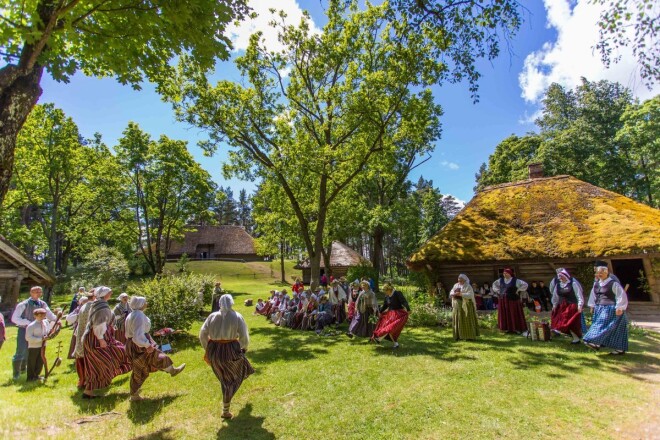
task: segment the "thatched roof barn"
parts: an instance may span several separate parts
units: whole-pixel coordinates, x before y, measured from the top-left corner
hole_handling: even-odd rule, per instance
[[[360,265],[371,265],[370,261],[361,256],[360,254],[344,244],[338,241],[334,241],[331,247],[330,262],[331,270],[328,271],[322,258],[321,263],[321,274],[330,272],[336,278],[346,275],[349,269]],[[309,284],[311,280],[311,270],[308,258],[294,267],[296,269],[302,270],[303,276],[303,283]]]
[[[0,296],[2,299],[0,303],[0,311],[10,311],[14,306],[18,298],[20,289],[22,285],[39,285],[43,287],[51,287],[55,282],[55,278],[37,263],[28,257],[5,238],[0,235]]]
[[[410,257],[407,265],[414,271],[427,271],[433,280],[441,281],[445,286],[452,286],[460,272],[464,272],[474,281],[481,283],[494,280],[505,266],[511,266],[520,278],[530,281],[542,280],[547,283],[554,275],[555,267],[564,267],[582,275],[581,283],[589,285],[593,275],[586,266],[595,259],[606,260],[623,284],[630,284],[629,295],[631,300],[660,302],[660,211],[623,196],[568,176],[557,176],[546,178],[534,178],[524,181],[492,186],[480,191],[454,219]],[[650,285],[644,287],[639,280],[641,270]]]
[[[220,226],[204,226],[196,227],[196,230],[185,233],[183,240],[177,242],[173,242],[167,255],[167,259],[178,259],[185,253],[192,259],[223,259],[253,261],[262,259],[256,253],[253,237],[248,234],[243,227],[231,225],[222,225]]]

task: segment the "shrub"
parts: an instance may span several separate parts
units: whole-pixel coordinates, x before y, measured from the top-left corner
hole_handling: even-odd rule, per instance
[[[367,263],[363,263],[359,265],[349,268],[346,276],[347,280],[352,281],[356,279],[360,280],[364,277],[372,279],[376,281],[379,277],[378,271],[371,266],[371,265]]]
[[[85,259],[71,279],[70,287],[84,286],[88,289],[95,286],[105,285],[110,287],[117,291],[124,290],[130,273],[128,263],[123,254],[116,249],[104,246],[100,246],[85,256]]]
[[[201,289],[204,293],[204,300],[210,302],[211,294],[215,280],[209,275],[185,274],[177,276],[167,275],[155,278],[130,287],[128,293],[132,295],[146,296],[148,305],[146,312],[152,322],[152,329],[157,330],[164,327],[169,327],[179,330],[189,330],[194,321],[200,317],[199,312],[203,305],[199,300],[199,293]]]
[[[180,273],[184,273],[188,272],[188,269],[189,257],[187,253],[183,253],[179,259],[178,260],[176,264],[177,271]]]
[[[425,303],[411,305],[411,311],[408,320],[408,324],[412,327],[429,327],[438,325],[438,309],[431,304]]]
[[[486,329],[496,329],[498,324],[497,315],[497,311],[490,313],[484,313],[478,314],[478,321],[479,327]]]

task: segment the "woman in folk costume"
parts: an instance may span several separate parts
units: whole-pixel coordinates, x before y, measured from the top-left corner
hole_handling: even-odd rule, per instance
[[[288,305],[280,321],[280,326],[285,327],[289,327],[292,320],[298,310],[299,302],[300,304],[300,299],[298,295],[294,293],[294,297],[290,300],[289,299]]]
[[[628,321],[625,313],[628,305],[627,294],[621,284],[611,276],[606,262],[598,261],[595,268],[596,280],[591,291],[588,302],[594,313],[591,327],[583,338],[584,343],[591,348],[598,349],[603,346],[613,349],[611,355],[621,355],[628,351]]]
[[[131,364],[126,354],[124,345],[114,338],[114,321],[115,317],[107,302],[113,293],[109,287],[101,286],[96,289],[97,300],[92,305],[87,325],[83,339],[85,360],[84,365],[85,387],[82,398],[91,399],[99,396],[94,395],[94,390],[108,387],[116,376],[124,374],[131,370]]]
[[[76,342],[76,334],[78,326],[78,320],[80,311],[82,308],[89,300],[87,296],[83,296],[79,298],[77,308],[66,316],[66,322],[72,326],[72,333],[68,355],[68,359],[73,359],[75,358],[74,354]]]
[[[332,313],[336,324],[342,324],[346,319],[346,312],[345,305],[347,297],[347,292],[344,286],[340,281],[335,279],[332,283],[329,294],[329,301],[332,307]]]
[[[84,338],[83,337],[89,320],[89,316],[94,302],[96,300],[95,289],[93,289],[86,293],[87,302],[81,306],[76,321],[76,327],[74,331],[75,337],[75,348],[73,353],[75,360],[75,365],[78,376],[78,389],[84,389],[85,380]]]
[[[474,292],[473,288],[470,284],[468,277],[464,274],[460,274],[457,282],[450,291],[450,296],[452,299],[453,321],[453,336],[455,340],[474,340],[479,334],[478,323],[474,298]]]
[[[351,285],[350,292],[348,300],[348,309],[347,318],[350,323],[356,315],[356,305],[357,299],[359,295],[359,283],[353,282]]]
[[[300,329],[302,325],[302,321],[306,312],[309,301],[307,298],[308,294],[304,292],[300,294],[300,300],[296,312],[290,320],[288,326],[293,329]]]
[[[119,301],[116,305],[113,310],[115,317],[115,339],[124,344],[126,343],[126,339],[124,325],[125,321],[127,317],[131,311],[128,301],[128,295],[125,293],[121,293],[118,298]]]
[[[583,320],[582,312],[584,303],[583,290],[579,282],[570,275],[566,269],[561,269],[558,273],[558,282],[554,283],[552,293],[551,329],[558,333],[565,334],[569,334],[573,337],[572,344],[578,344],[582,336]]]
[[[280,300],[276,308],[272,310],[271,315],[271,320],[275,325],[279,325],[279,321],[281,317],[286,310],[288,306],[289,297],[285,290],[283,290],[281,295]]]
[[[130,382],[131,401],[143,400],[139,393],[142,385],[151,372],[163,371],[173,376],[179,374],[185,367],[185,363],[175,368],[171,359],[159,350],[157,345],[149,333],[151,329],[151,320],[143,313],[147,306],[146,298],[138,296],[133,296],[130,301],[131,312],[126,319],[125,326],[127,340],[126,345],[126,353],[132,364],[132,372]]]
[[[323,295],[320,300],[318,307],[318,311],[316,319],[316,324],[315,326],[317,335],[321,333],[325,327],[333,323],[334,319],[332,308],[327,296]]]
[[[311,294],[310,299],[305,310],[302,320],[300,328],[302,330],[310,330],[315,327],[316,317],[318,313],[318,298],[316,294]]]
[[[349,326],[347,336],[351,337],[356,336],[371,338],[376,325],[371,322],[371,317],[378,313],[378,306],[375,293],[371,290],[370,283],[366,280],[359,283],[362,291],[359,295],[356,302],[356,313]]]
[[[249,342],[249,338],[247,326],[241,314],[232,309],[234,302],[231,295],[225,294],[220,299],[220,311],[209,315],[201,328],[199,338],[202,346],[205,350],[204,360],[210,365],[221,384],[223,396],[223,407],[222,418],[232,418],[233,416],[230,411],[231,400],[245,379],[255,371],[245,356]]]
[[[373,338],[375,342],[380,343],[383,338],[393,341],[393,348],[399,348],[398,338],[408,319],[410,307],[402,292],[395,290],[392,284],[388,283],[383,286],[383,290],[386,296],[383,305],[380,309],[381,314],[373,334]]]
[[[501,277],[493,283],[492,290],[498,297],[498,328],[503,331],[510,332],[522,333],[526,334],[527,325],[519,293],[519,291],[527,291],[528,285],[525,281],[515,278],[512,268],[505,268]]]

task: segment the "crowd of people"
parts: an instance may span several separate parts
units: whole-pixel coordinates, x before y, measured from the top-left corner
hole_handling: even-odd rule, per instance
[[[73,330],[68,357],[74,359],[78,380],[78,387],[82,392],[82,399],[94,399],[99,397],[96,391],[110,386],[114,378],[130,372],[130,401],[143,401],[140,391],[142,386],[151,373],[162,371],[176,377],[185,367],[185,363],[175,367],[171,358],[161,351],[151,335],[151,321],[145,313],[148,303],[146,298],[141,296],[130,297],[125,293],[120,294],[114,309],[108,303],[113,293],[110,287],[100,286],[88,291],[81,287],[72,300],[70,311],[65,318]],[[205,351],[205,359],[220,382],[223,394],[223,418],[231,418],[230,407],[231,399],[242,383],[254,370],[244,355],[249,342],[248,330],[243,317],[232,309],[234,299],[229,295],[222,295],[218,300],[219,310],[209,315],[200,332],[199,339]],[[46,379],[41,374],[44,369],[44,346],[52,336],[52,329],[59,324],[62,312],[53,313],[46,302],[41,299],[43,292],[41,287],[35,286],[30,289],[30,297],[17,305],[10,319],[18,328],[16,353],[13,358],[13,379],[18,380],[23,372],[27,372],[27,381],[31,382]],[[4,342],[4,320],[1,335]]]
[[[275,325],[298,330],[313,330],[320,335],[330,326],[334,328],[348,321],[348,330],[346,334],[349,338],[358,337],[369,338],[372,342],[380,343],[384,339],[390,340],[394,349],[399,347],[398,338],[407,321],[410,307],[404,295],[390,284],[384,284],[383,289],[385,296],[383,304],[379,306],[370,280],[366,278],[349,283],[344,276],[328,282],[326,277],[319,287],[313,290],[307,289],[298,278],[291,288],[291,296],[285,288],[280,291],[271,290],[270,295],[266,300],[259,298],[255,306],[254,314],[263,315]]]

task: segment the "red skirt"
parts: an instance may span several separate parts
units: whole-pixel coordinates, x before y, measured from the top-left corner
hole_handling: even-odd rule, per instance
[[[503,331],[523,332],[527,330],[527,326],[522,304],[520,300],[509,300],[504,296],[500,296],[498,306],[498,328]]]
[[[403,309],[399,310],[391,310],[381,315],[373,334],[374,336],[379,338],[388,335],[395,343],[398,339],[400,334],[408,319],[408,312]]]
[[[578,310],[578,305],[574,303],[569,303],[565,301],[561,301],[557,307],[551,312],[551,328],[565,334],[570,334],[571,331],[579,337],[582,337],[581,314]]]

